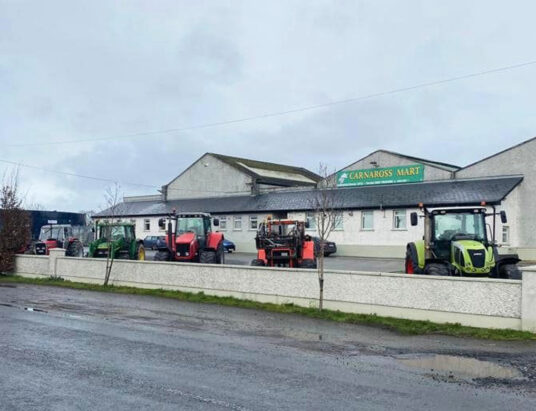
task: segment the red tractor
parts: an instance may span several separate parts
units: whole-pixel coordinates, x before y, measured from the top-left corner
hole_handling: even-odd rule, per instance
[[[212,232],[212,221],[215,227],[219,225],[219,220],[215,218],[211,218],[210,214],[204,213],[178,213],[173,212],[165,218],[161,218],[159,221],[160,228],[166,228],[166,219],[167,221],[167,233],[164,246],[157,244],[158,250],[154,258],[155,261],[197,262],[208,264],[224,264],[224,259],[223,234],[219,232]]]
[[[260,266],[297,267],[313,269],[317,267],[314,241],[310,236],[305,234],[305,230],[308,226],[306,222],[295,220],[274,220],[268,219],[259,225],[256,237],[257,258],[251,262],[251,266]]]
[[[48,255],[51,248],[65,248],[66,250],[65,255],[73,257],[84,257],[84,250],[82,242],[77,238],[73,234],[72,226],[67,224],[49,224],[41,227],[39,238],[33,245],[34,253],[37,255]]]

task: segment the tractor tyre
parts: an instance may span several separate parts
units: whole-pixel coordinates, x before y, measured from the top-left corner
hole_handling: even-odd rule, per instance
[[[144,261],[145,259],[145,249],[143,245],[144,244],[139,243],[138,245],[137,243],[136,251],[134,257],[135,260]]]
[[[221,242],[216,253],[216,264],[225,264],[225,251],[223,246],[223,242]]]
[[[304,259],[300,265],[299,267],[301,268],[308,269],[315,269],[317,268],[317,264],[315,260],[311,259]]]
[[[157,251],[157,252],[154,257],[154,261],[170,261],[170,255],[169,251],[165,250],[166,251]]]
[[[418,264],[418,260],[417,251],[414,243],[410,243],[412,244],[408,244],[405,260],[405,273],[410,274],[423,274],[426,270],[423,271]]]
[[[199,262],[203,264],[216,264],[217,262],[217,253],[214,251],[204,250],[206,251],[201,251],[199,255]]]
[[[522,274],[517,265],[515,264],[502,264],[504,265],[500,266],[499,272],[500,274],[500,278],[507,279],[521,280],[522,278]]]
[[[425,274],[439,276],[450,276],[451,274],[449,269],[447,265],[440,263],[430,263],[425,266]]]
[[[251,261],[251,266],[265,266],[265,264],[264,260],[260,259],[255,259]]]
[[[84,250],[82,245],[80,241],[72,241],[67,247],[65,255],[69,257],[75,257],[82,258],[84,255]]]

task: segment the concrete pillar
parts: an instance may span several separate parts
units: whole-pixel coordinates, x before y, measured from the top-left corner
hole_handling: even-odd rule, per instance
[[[57,270],[57,258],[60,257],[64,257],[65,255],[66,250],[62,248],[54,248],[49,250],[49,272],[50,276],[56,276]]]
[[[521,324],[522,330],[527,331],[536,332],[536,266],[532,266],[530,267],[523,267],[522,281],[521,312]]]

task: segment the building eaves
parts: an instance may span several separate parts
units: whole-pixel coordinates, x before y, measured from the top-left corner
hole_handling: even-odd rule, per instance
[[[499,204],[523,179],[521,175],[487,178],[431,181],[417,183],[365,186],[333,189],[339,209],[415,208],[421,203],[428,207],[478,205],[483,201],[491,205]],[[127,217],[164,215],[174,209],[180,212],[208,212],[214,214],[259,213],[283,211],[303,211],[311,209],[312,199],[316,189],[270,192],[253,196],[248,195],[178,200],[166,202],[152,202],[122,203],[116,211],[117,216]],[[94,218],[110,217],[106,210],[94,216]]]

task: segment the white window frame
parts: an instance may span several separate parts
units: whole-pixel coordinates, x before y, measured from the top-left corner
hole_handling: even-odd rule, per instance
[[[503,244],[510,244],[510,226],[506,225],[503,225],[502,228],[501,235],[501,239]],[[506,241],[505,238],[505,233],[506,235]]]
[[[226,216],[223,216],[219,217],[219,223],[220,221],[219,230],[222,231],[226,231],[227,229],[227,218]]]
[[[249,226],[248,224],[249,231],[257,231],[258,227],[258,216],[249,216]],[[252,226],[252,223],[255,222],[255,227]]]
[[[361,231],[374,231],[374,211],[372,210],[365,210],[361,211]],[[367,215],[370,214],[372,218],[372,226],[369,228],[364,227],[365,215]]]
[[[242,231],[242,216],[236,217],[235,215],[233,218],[233,231]],[[237,225],[238,221],[240,223],[238,228],[237,229]]]
[[[407,210],[405,209],[397,209],[393,210],[393,221],[392,230],[399,231],[407,231]],[[398,227],[396,226],[397,218],[397,213],[398,215],[403,214],[404,220],[403,219],[404,224],[403,227]]]
[[[334,215],[333,226],[333,230],[336,231],[343,231],[344,229],[344,216],[343,212],[335,212]]]
[[[306,229],[312,231],[316,231],[316,218],[315,213],[311,211],[312,212],[306,212],[306,221],[310,222],[309,223],[309,227]]]
[[[144,232],[149,232],[151,229],[151,220],[149,219],[144,219]]]

